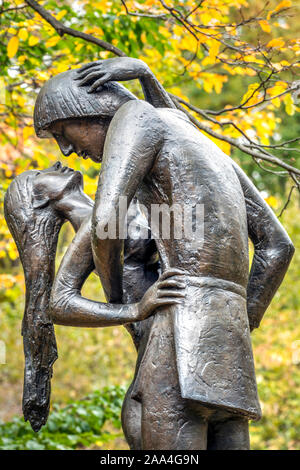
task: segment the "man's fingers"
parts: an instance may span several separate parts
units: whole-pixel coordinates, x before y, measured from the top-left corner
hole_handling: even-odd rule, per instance
[[[110,80],[110,76],[109,74],[105,74],[103,77],[98,80],[96,80],[90,88],[89,87],[88,93],[92,93],[94,91],[100,86],[106,82]]]
[[[168,268],[160,277],[160,279],[161,281],[166,279],[171,276],[178,275],[185,275],[186,273],[186,272],[177,268]]]

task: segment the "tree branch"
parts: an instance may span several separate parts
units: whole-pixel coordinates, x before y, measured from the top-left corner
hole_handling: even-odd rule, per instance
[[[21,10],[27,8],[27,5],[20,5],[22,6],[11,7],[4,9],[1,8],[0,13],[0,15],[7,12],[12,11],[16,11]]]
[[[121,0],[121,2],[123,5],[127,14],[130,16],[144,17],[148,18],[161,19],[165,20],[168,17],[164,14],[157,14],[145,13],[141,13],[133,12],[129,11],[125,0]]]
[[[300,170],[286,163],[277,157],[273,155],[264,153],[260,151],[253,150],[244,145],[237,140],[223,135],[215,132],[207,126],[199,121],[187,111],[184,107],[179,104],[174,95],[170,95],[173,101],[177,108],[184,112],[197,127],[213,137],[219,140],[224,141],[246,153],[258,159],[263,160],[276,165],[283,168],[296,176],[296,175],[300,176]]]
[[[127,56],[123,51],[111,44],[103,40],[96,38],[91,35],[74,29],[66,26],[60,21],[59,21],[52,15],[43,7],[34,0],[25,0],[25,2],[37,12],[44,19],[52,26],[61,37],[65,34],[75,37],[80,38],[86,41],[97,45],[103,49],[111,52],[118,56]]]

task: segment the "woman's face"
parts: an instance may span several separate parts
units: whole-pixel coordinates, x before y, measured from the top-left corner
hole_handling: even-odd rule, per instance
[[[90,118],[63,120],[54,123],[47,129],[50,131],[57,142],[63,154],[67,156],[74,152],[79,156],[85,158],[89,158],[98,163],[102,161],[103,150],[106,134],[110,123],[110,119]]]
[[[70,194],[76,191],[81,191],[83,187],[83,181],[82,174],[79,172],[67,167],[62,167],[61,163],[57,162],[51,168],[36,172],[33,182],[33,194],[36,207],[42,207],[50,201],[57,201]]]

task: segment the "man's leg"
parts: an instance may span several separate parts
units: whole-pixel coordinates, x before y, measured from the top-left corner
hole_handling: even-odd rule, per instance
[[[207,450],[250,450],[249,425],[247,419],[238,417],[234,417],[223,421],[217,421],[209,423],[208,436],[208,441]]]
[[[141,363],[137,380],[142,406],[142,448],[148,450],[206,450],[207,436],[207,420],[193,408],[190,402],[182,398],[179,384],[173,336],[170,309],[165,308],[162,312],[157,312],[154,318],[145,354]]]
[[[143,395],[142,408],[142,448],[145,450],[206,450],[207,444],[207,420],[194,412],[178,394],[176,389],[169,387],[155,396],[151,396],[147,394]]]
[[[123,431],[128,444],[131,450],[142,450],[141,437],[141,416],[142,414],[141,403],[131,398],[131,394],[134,383],[134,381],[130,386],[125,396],[122,408],[121,417]]]

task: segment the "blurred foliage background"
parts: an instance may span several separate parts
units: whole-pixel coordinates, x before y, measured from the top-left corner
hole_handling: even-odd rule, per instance
[[[227,153],[238,162],[260,190],[288,232],[296,248],[296,252],[287,275],[268,310],[260,328],[252,334],[259,392],[263,411],[262,421],[250,424],[252,449],[300,449],[300,412],[299,403],[300,369],[299,268],[300,227],[298,181],[284,168],[247,154],[228,142],[227,138],[236,139],[237,144],[245,144],[247,136],[260,152],[269,149],[283,162],[296,168],[299,161],[299,134],[300,122],[297,90],[300,47],[297,28],[298,1],[225,0],[177,1],[140,0],[123,2],[116,0],[89,1],[85,0],[55,2],[51,0],[37,3],[65,26],[103,40],[131,56],[143,58],[170,93],[202,110],[211,110],[211,114],[200,115],[187,107],[192,116],[208,126],[208,135]],[[119,414],[123,394],[133,375],[135,362],[135,352],[130,337],[123,327],[96,329],[56,327],[59,357],[54,367],[52,398],[54,409],[48,424],[37,437],[21,419],[21,403],[24,360],[20,333],[24,301],[24,280],[16,248],[5,223],[1,203],[0,240],[0,339],[6,345],[6,363],[0,366],[0,448],[87,448],[126,449],[120,428]],[[1,201],[10,182],[18,174],[30,168],[45,168],[57,160],[83,172],[86,192],[93,198],[96,190],[99,166],[72,155],[66,160],[53,142],[35,138],[32,122],[33,103],[41,85],[52,75],[96,59],[113,57],[114,53],[86,40],[66,34],[61,37],[29,4],[34,2],[0,0],[0,149]],[[91,299],[104,300],[98,278],[93,274],[84,286],[84,294]],[[57,257],[58,264],[73,236],[72,228],[65,226],[61,232]],[[202,24],[195,37],[176,19],[176,15]],[[138,81],[126,84],[134,93],[143,98]],[[219,133],[225,140],[213,138],[213,132]]]

